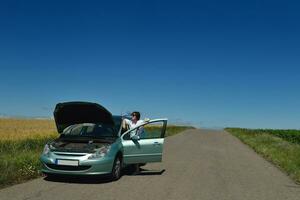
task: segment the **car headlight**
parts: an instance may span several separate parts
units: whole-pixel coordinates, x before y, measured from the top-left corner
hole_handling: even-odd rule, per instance
[[[50,151],[49,145],[47,143],[44,148],[43,153],[44,155],[48,155]]]
[[[100,148],[95,151],[95,153],[94,153],[87,158],[89,159],[101,158],[104,157],[110,150],[111,146],[104,146]]]

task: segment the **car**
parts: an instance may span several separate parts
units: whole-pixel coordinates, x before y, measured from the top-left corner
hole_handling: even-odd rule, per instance
[[[42,172],[47,175],[109,175],[112,180],[118,180],[121,176],[122,169],[129,165],[162,161],[164,139],[168,120],[166,118],[150,120],[145,121],[133,129],[127,130],[124,124],[124,116],[118,115],[113,115],[105,108],[97,103],[85,102],[65,102],[56,104],[54,112],[54,117],[59,137],[47,143],[40,157],[42,164]]]

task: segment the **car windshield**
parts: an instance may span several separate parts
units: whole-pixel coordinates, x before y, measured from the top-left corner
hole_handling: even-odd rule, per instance
[[[117,134],[113,126],[112,125],[102,124],[85,123],[81,124],[78,124],[72,125],[68,127],[65,129],[64,130],[62,134],[66,137],[83,137],[100,138],[113,137],[117,137]]]

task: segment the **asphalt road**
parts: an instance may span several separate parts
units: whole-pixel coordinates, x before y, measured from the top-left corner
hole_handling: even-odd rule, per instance
[[[37,199],[49,200],[106,199],[130,200],[135,199],[165,199],[180,200],[184,199],[219,200],[258,200],[262,199],[267,200],[281,200],[300,199],[300,186],[296,184],[282,172],[271,164],[259,156],[252,150],[235,138],[224,131],[202,130],[191,130],[166,139],[164,151],[163,163],[148,164],[143,167],[144,171],[141,175],[131,175],[127,172],[118,182],[108,182],[104,180],[70,179],[61,179],[49,180],[41,178],[0,190],[0,200]]]

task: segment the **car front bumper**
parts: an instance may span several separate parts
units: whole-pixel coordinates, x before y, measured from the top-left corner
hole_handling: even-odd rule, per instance
[[[109,157],[105,157],[94,159],[89,159],[87,158],[91,155],[89,154],[84,154],[80,155],[72,154],[63,154],[57,155],[57,151],[56,153],[51,152],[47,155],[41,155],[40,159],[42,163],[42,172],[46,174],[79,175],[102,175],[111,173],[113,165],[114,159],[115,158]],[[57,160],[74,160],[78,161],[78,166],[60,165],[57,164]]]

